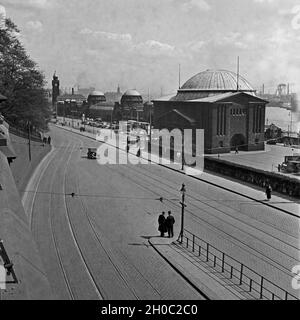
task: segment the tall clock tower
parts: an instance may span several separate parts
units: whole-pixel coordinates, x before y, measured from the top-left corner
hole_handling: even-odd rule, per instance
[[[54,73],[52,83],[52,106],[54,107],[57,101],[57,97],[60,95],[60,88],[59,90],[60,83],[57,76],[56,77],[56,73]]]

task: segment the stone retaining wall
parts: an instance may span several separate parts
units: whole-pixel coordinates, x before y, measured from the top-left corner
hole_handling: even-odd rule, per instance
[[[245,166],[232,163],[228,161],[209,157],[205,157],[204,166],[205,170],[217,173],[226,176],[258,186],[264,188],[267,181],[271,184],[272,190],[286,195],[298,198],[300,197],[300,181],[294,178],[288,177],[278,174]]]

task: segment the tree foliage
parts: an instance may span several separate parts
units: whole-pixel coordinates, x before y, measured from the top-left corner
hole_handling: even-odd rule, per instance
[[[26,126],[29,120],[33,127],[42,130],[46,130],[51,116],[51,111],[46,97],[45,80],[43,73],[38,68],[36,63],[29,57],[19,39],[19,31],[16,25],[10,19],[6,19],[6,28],[0,29],[0,93],[9,99],[2,104],[0,111],[9,121],[18,126]]]

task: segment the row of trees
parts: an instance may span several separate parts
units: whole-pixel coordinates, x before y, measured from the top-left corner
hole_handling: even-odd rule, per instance
[[[18,28],[10,19],[6,19],[6,27],[0,30],[0,93],[9,99],[1,105],[0,110],[7,120],[16,126],[25,128],[30,120],[32,126],[40,130],[47,130],[51,115],[51,110],[46,96],[45,83],[45,79],[43,73],[38,69],[37,65],[29,56],[18,38],[19,32]]]

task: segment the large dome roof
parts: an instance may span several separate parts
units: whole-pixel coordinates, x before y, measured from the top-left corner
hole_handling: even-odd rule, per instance
[[[100,91],[94,91],[90,93],[89,96],[96,96],[94,97],[100,96],[104,96],[104,93]]]
[[[141,95],[138,91],[134,89],[129,89],[131,90],[127,90],[123,95],[124,96],[141,96]]]
[[[239,78],[238,83],[238,87],[239,86],[238,90],[242,91],[255,92],[253,88],[246,79],[241,76],[238,77],[236,73],[230,71],[224,70],[208,70],[199,73],[191,78],[182,86],[180,90],[203,91],[236,91],[237,89],[237,78]]]

